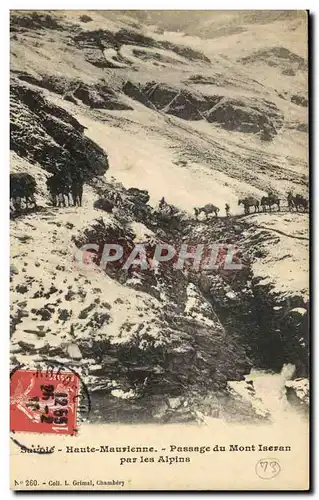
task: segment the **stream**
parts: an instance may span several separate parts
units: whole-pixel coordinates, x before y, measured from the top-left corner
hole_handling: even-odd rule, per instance
[[[284,364],[280,372],[276,373],[269,370],[254,369],[240,381],[228,381],[228,391],[217,394],[213,393],[202,397],[187,396],[173,397],[162,395],[152,395],[136,398],[133,392],[113,391],[99,390],[91,393],[92,410],[89,418],[90,422],[129,423],[195,423],[209,425],[218,420],[246,424],[260,422],[277,423],[286,420],[305,418],[309,409],[307,405],[302,406],[295,401],[291,402],[287,397],[286,382],[293,379],[296,367],[292,364]]]

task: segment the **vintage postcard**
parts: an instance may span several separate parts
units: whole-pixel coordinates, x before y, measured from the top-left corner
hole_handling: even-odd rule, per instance
[[[309,490],[309,271],[308,56],[308,12],[304,11],[138,11],[12,10],[10,14],[10,283],[11,287],[10,408],[11,489],[16,490]]]

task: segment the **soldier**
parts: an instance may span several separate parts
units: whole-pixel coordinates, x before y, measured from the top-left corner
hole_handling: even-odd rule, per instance
[[[59,194],[58,192],[57,199],[57,206],[59,207],[63,206],[64,207],[66,206],[65,202],[64,195],[61,191]]]
[[[113,201],[115,204],[116,205],[120,206],[122,202],[122,198],[120,194],[117,192],[116,192],[113,197]]]
[[[159,207],[161,210],[164,206],[165,204],[166,206],[166,201],[164,197],[163,196],[159,203]]]
[[[225,206],[226,217],[229,217],[230,215],[230,207],[228,203],[226,203]]]

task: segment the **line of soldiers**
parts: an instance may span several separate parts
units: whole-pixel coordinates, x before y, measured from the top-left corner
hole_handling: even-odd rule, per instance
[[[73,174],[73,175],[69,172],[62,172],[56,173],[52,176],[48,178],[46,182],[47,188],[51,195],[53,206],[64,207],[66,206],[65,198],[67,201],[69,207],[71,204],[71,199],[73,202],[73,206],[82,206],[83,188],[84,180],[83,175],[80,171]]]

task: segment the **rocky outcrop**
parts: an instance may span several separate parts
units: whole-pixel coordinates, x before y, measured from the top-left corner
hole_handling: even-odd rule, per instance
[[[106,58],[105,57],[103,51],[104,51],[104,47],[102,44],[101,48],[90,48],[86,47],[82,49],[84,56],[85,61],[99,68],[111,68],[116,67]]]
[[[94,48],[103,46],[105,48],[111,47],[117,50],[123,45],[134,45],[144,47],[152,47],[172,51],[181,56],[192,61],[196,61],[204,63],[210,63],[210,59],[202,53],[191,48],[180,44],[175,44],[171,42],[156,40],[148,36],[143,35],[138,29],[122,28],[116,32],[112,32],[105,30],[84,31],[76,35],[75,40],[78,43]]]
[[[291,101],[299,106],[306,107],[308,106],[308,99],[304,96],[300,94],[295,94],[291,96]]]
[[[176,45],[167,41],[158,41],[144,35],[137,30],[131,29],[123,28],[116,32],[112,32],[105,30],[82,31],[75,34],[74,39],[75,43],[80,47],[84,55],[86,61],[100,68],[117,67],[109,58],[105,58],[103,52],[106,49],[115,49],[119,62],[130,64],[130,61],[125,61],[118,52],[122,46],[131,45],[138,47],[144,47],[175,52],[176,54],[193,61],[200,61],[208,64],[210,61],[205,55],[188,47],[180,45]]]
[[[62,95],[68,90],[71,85],[71,81],[67,78],[59,76],[48,75],[44,75],[40,78],[25,72],[16,72],[16,77],[20,80],[31,84],[41,88],[44,88],[58,94]]]
[[[120,45],[117,41],[113,32],[108,31],[99,29],[101,30],[83,31],[75,34],[73,38],[74,42],[81,51],[86,61],[99,68],[107,68],[112,66],[104,56],[103,49],[110,48],[120,49]]]
[[[59,23],[56,17],[50,13],[39,12],[35,12],[13,11],[10,17],[10,32],[17,32],[27,30],[39,30],[41,31],[45,29],[56,30],[62,30],[65,28],[63,24]]]
[[[201,113],[202,113],[208,110],[218,102],[219,102],[222,96],[206,96],[194,90],[183,89],[180,94],[191,103],[193,107],[197,109]]]
[[[97,29],[99,30],[80,30],[80,32],[74,35],[73,39],[76,44],[82,49],[86,47],[97,48],[105,48],[109,47],[120,48],[120,44],[117,40],[115,33],[107,30]]]
[[[129,188],[127,191],[128,196],[136,202],[139,203],[147,204],[149,202],[150,198],[149,194],[147,190],[143,190],[136,188]]]
[[[164,112],[187,120],[201,120],[202,116],[196,107],[181,93],[179,93],[163,110]]]
[[[206,111],[219,101],[222,97],[210,96],[205,96],[198,92],[197,91],[186,88],[171,87],[164,83],[148,82],[143,86],[143,90],[147,97],[155,106],[155,107],[171,114],[175,114],[175,113],[169,113],[176,108],[176,117],[184,114],[185,119],[198,119],[194,116],[199,116],[199,113]],[[188,113],[191,118],[187,118]]]
[[[181,56],[192,61],[197,61],[210,64],[210,59],[202,53],[191,48],[186,46],[180,45],[176,45],[170,42],[166,41],[162,41],[161,43],[160,41],[160,46],[165,49],[171,50]]]
[[[237,130],[243,132],[248,132],[252,133],[263,132],[271,136],[277,135],[277,128],[280,128],[282,124],[282,117],[276,105],[268,101],[263,100],[241,99],[232,99],[224,97],[220,102],[207,112],[206,119],[211,123],[217,123],[227,130]]]
[[[102,246],[106,243],[118,242],[120,244],[125,241],[129,243],[133,243],[133,232],[125,228],[113,218],[105,218],[101,217],[91,222],[89,226],[85,228],[79,233],[72,236],[72,240],[78,248],[79,248],[88,243],[94,243]]]
[[[116,93],[103,83],[96,84],[93,88],[86,84],[80,83],[73,92],[73,95],[84,103],[92,108],[104,109],[127,110],[132,110],[133,108],[125,103],[121,102]]]
[[[157,109],[161,109],[168,105],[175,97],[178,93],[178,89],[174,88],[162,83],[150,82],[143,86],[148,99],[154,104]]]
[[[36,89],[26,84],[22,84],[17,80],[12,80],[11,85],[10,132],[10,148],[22,157],[26,157],[31,162],[38,162],[46,170],[53,173],[61,169],[70,169],[73,164],[75,169],[81,169],[86,178],[103,174],[108,168],[108,161],[106,153],[92,141],[83,134],[84,128],[74,117],[62,108],[51,103]]]
[[[284,70],[289,70],[291,71],[296,70],[307,71],[307,64],[304,58],[292,52],[284,47],[275,47],[268,49],[262,49],[242,58],[239,59],[239,62],[246,64],[250,64],[258,62],[264,62],[272,67],[278,67]]]
[[[131,86],[128,87],[129,95],[149,107],[153,107],[166,113],[174,115],[187,120],[197,120],[204,119],[202,114],[213,106],[217,102],[222,98],[213,96],[207,97],[196,91],[185,88],[172,87],[164,83],[148,82],[139,89],[134,88]]]
[[[127,81],[123,86],[122,91],[128,96],[135,100],[140,102],[144,105],[150,108],[155,110],[156,108],[148,98],[140,87],[140,86],[136,85],[129,81]]]
[[[73,80],[59,76],[43,75],[41,79],[27,73],[19,73],[17,76],[19,80],[24,81],[41,88],[44,88],[60,95],[61,95],[68,100],[73,97],[73,101],[76,105],[80,101],[91,108],[106,109],[116,109],[120,110],[127,109],[132,109],[131,107],[122,101],[119,95],[102,81],[90,85],[75,79]]]
[[[206,96],[197,91],[186,88],[179,88],[170,86],[164,83],[148,82],[140,90],[128,85],[131,96],[149,107],[151,102],[158,109],[166,113],[188,120],[198,120],[205,119],[211,123],[217,123],[227,130],[236,130],[249,133],[260,133],[260,138],[265,141],[272,140],[282,126],[283,121],[283,117],[277,106],[273,102],[263,99],[246,98],[238,99],[233,99],[219,95]]]
[[[263,84],[256,80],[236,71],[232,71],[230,74],[225,68],[223,72],[211,71],[209,75],[205,74],[195,74],[191,76],[183,82],[187,85],[191,85],[193,88],[197,85],[202,85],[222,87],[228,87],[232,88],[236,87],[242,89],[246,89],[250,91],[252,87],[256,87],[260,92],[264,86]],[[222,97],[221,95],[217,95],[213,97],[217,99]],[[211,100],[212,97],[213,96],[209,96]]]
[[[120,46],[125,44],[130,45],[142,46],[147,47],[156,47],[160,48],[161,46],[160,42],[155,41],[153,38],[144,35],[138,30],[123,28],[115,33],[115,38],[117,42]]]
[[[309,404],[309,395],[310,397],[309,388],[309,379],[301,378],[296,379],[287,381],[285,384],[286,390],[286,395],[288,400],[295,408],[304,410],[308,410]]]

